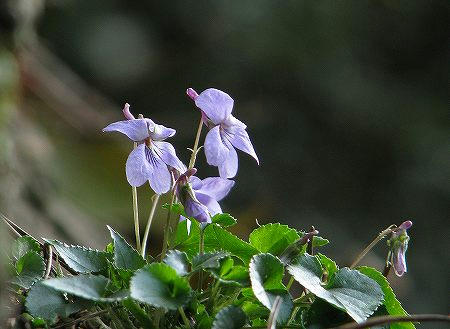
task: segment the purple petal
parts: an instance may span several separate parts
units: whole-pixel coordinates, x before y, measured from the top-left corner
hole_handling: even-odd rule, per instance
[[[222,213],[221,207],[217,201],[211,197],[205,194],[199,193],[196,192],[196,198],[204,205],[208,208],[209,213],[213,216],[219,213]]]
[[[225,197],[229,192],[235,183],[233,180],[224,179],[220,177],[210,177],[202,180],[201,186],[197,189],[193,186],[196,193],[201,193],[209,196],[213,198],[217,201],[219,201]]]
[[[124,115],[126,119],[130,120],[134,120],[135,119],[134,115],[130,112],[130,106],[127,102],[124,106],[123,110],[122,110]]]
[[[185,165],[179,160],[176,154],[176,152],[174,148],[171,143],[165,142],[160,142],[156,141],[151,143],[154,147],[154,150],[163,161],[163,162],[179,171],[180,173],[184,173],[187,169]]]
[[[127,160],[126,165],[126,173],[127,179],[130,185],[137,187],[142,185],[149,179],[152,169],[150,165],[147,160],[145,151],[146,147],[145,144],[141,144],[131,152]]]
[[[410,228],[413,224],[412,221],[408,221],[410,220],[406,221],[399,225],[398,229],[401,229],[406,230]]]
[[[237,153],[234,148],[230,145],[229,151],[224,160],[218,165],[219,173],[220,177],[225,178],[231,178],[235,176],[237,172],[238,168],[238,160]]]
[[[194,217],[197,221],[202,222],[211,222],[211,220],[208,209],[207,207],[199,202],[195,201],[191,198],[188,198],[185,203],[184,206],[186,214],[191,217]]]
[[[128,120],[120,121],[112,123],[103,129],[103,132],[112,132],[116,131],[125,134],[127,137],[136,142],[142,141],[149,137],[149,133],[146,119],[135,119],[133,120]]]
[[[229,116],[231,114],[234,102],[232,98],[227,94],[222,91],[213,88],[209,88],[202,92],[195,100],[196,106],[200,108],[208,117],[214,124],[219,124],[225,121]]]
[[[167,166],[161,158],[152,150],[147,147],[145,149],[146,153],[146,157],[149,164],[151,166],[152,170],[148,179],[151,187],[157,194],[162,194],[168,192],[171,187],[172,183],[172,178]]]
[[[236,118],[232,115],[230,115],[224,122],[223,124],[228,127],[235,126],[242,128],[242,129],[246,129],[247,127],[244,123]]]
[[[401,276],[405,273],[407,272],[406,259],[406,249],[404,245],[402,245],[394,251],[393,256],[393,264],[394,270],[397,276]]]
[[[162,141],[166,139],[175,135],[176,131],[175,129],[165,127],[165,126],[157,124],[154,124],[154,126],[150,128],[150,136],[152,140],[157,141]]]
[[[193,189],[196,190],[200,189],[202,186],[203,185],[202,180],[195,176],[191,176],[189,181]]]
[[[215,166],[219,166],[219,164],[223,162],[227,156],[229,152],[228,147],[224,143],[220,134],[220,126],[216,126],[209,131],[205,139],[204,146],[205,153],[208,164]]]
[[[257,162],[259,166],[259,160],[254,149],[249,137],[249,136],[245,129],[239,128],[235,129],[233,129],[232,136],[231,140],[230,141],[234,147],[248,154],[254,158]]]

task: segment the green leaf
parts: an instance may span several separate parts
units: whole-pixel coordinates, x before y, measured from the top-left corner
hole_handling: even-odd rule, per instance
[[[219,268],[220,266],[220,260],[229,256],[229,254],[225,252],[206,252],[208,253],[198,254],[192,259],[192,271],[196,271],[202,268],[202,269],[206,269]]]
[[[178,224],[174,239],[171,243],[171,249],[177,249],[186,252],[188,258],[191,258],[199,252],[199,246],[200,228],[198,222],[194,220],[190,222],[190,232],[188,235],[187,224],[187,219]]]
[[[240,286],[249,286],[249,274],[247,268],[243,266],[235,265],[233,260],[231,257],[227,257],[220,260],[220,267],[213,268],[209,268],[208,271],[213,274],[213,276],[217,279],[223,284],[227,285]]]
[[[319,236],[314,236],[313,239],[313,247],[320,247],[329,244],[329,240],[321,237]]]
[[[275,223],[273,224],[268,224],[261,226],[256,229],[250,234],[249,239],[250,244],[263,253],[270,253],[274,255],[278,255],[284,251],[289,245],[293,243],[300,238],[300,237],[295,229],[290,229],[287,225],[283,225],[279,223]]]
[[[268,317],[270,312],[267,308],[258,303],[258,304],[253,302],[247,301],[245,301],[242,305],[243,310],[249,318],[253,320],[257,318]]]
[[[29,251],[17,260],[15,267],[17,274],[11,281],[12,283],[17,285],[25,289],[29,289],[34,283],[42,278],[45,272],[45,265],[44,260],[39,254],[34,251]]]
[[[109,229],[114,245],[114,264],[119,268],[132,270],[136,270],[144,266],[146,263],[140,254],[131,246],[128,243],[122,236],[107,225],[108,230]]]
[[[237,220],[229,214],[227,213],[219,213],[212,217],[212,223],[218,224],[219,225],[223,227],[229,227],[235,225],[237,222]]]
[[[204,231],[204,242],[205,250],[209,251],[216,250],[222,250],[230,252],[233,255],[241,259],[244,263],[248,264],[252,256],[258,253],[257,249],[249,244],[250,243],[245,242],[236,236],[215,224],[211,224],[206,227]]]
[[[56,250],[60,256],[67,264],[71,268],[77,272],[84,273],[99,272],[107,267],[108,263],[107,259],[108,253],[79,246],[68,245],[57,240],[51,240],[43,239],[48,243],[52,245]]]
[[[250,262],[250,278],[253,292],[255,296],[267,309],[271,310],[277,296],[282,298],[279,314],[277,320],[281,325],[287,322],[293,308],[292,298],[282,283],[282,279],[284,274],[284,267],[280,260],[274,256],[268,253],[255,255]]]
[[[178,275],[183,276],[187,275],[189,272],[188,267],[189,269],[189,262],[186,253],[176,250],[170,250],[164,259],[163,262],[171,267],[176,271]]]
[[[330,281],[334,275],[335,275],[338,270],[338,267],[336,263],[325,255],[319,253],[316,256],[322,265],[328,276],[328,281]]]
[[[176,310],[177,308],[186,304],[189,300],[191,296],[191,289],[187,280],[178,275],[176,271],[173,268],[166,264],[160,263],[154,263],[146,266],[137,271],[130,282],[131,297],[136,300],[156,307],[161,307],[172,310]]]
[[[182,215],[185,217],[189,217],[187,216],[186,216],[183,205],[180,203],[173,203],[171,208],[170,211],[178,215]],[[169,209],[170,205],[169,203],[165,203],[162,207],[164,209]]]
[[[120,291],[116,293],[109,295],[108,287],[110,280],[102,276],[98,276],[90,274],[82,274],[76,276],[50,279],[43,281],[43,284],[58,291],[66,293],[88,300],[100,302],[113,302],[122,300],[130,296],[127,290]]]
[[[29,291],[25,302],[25,306],[29,313],[35,317],[43,318],[53,323],[58,318],[65,318],[73,313],[89,307],[91,305],[90,302],[78,299],[69,300],[65,298],[63,294],[43,284],[44,280],[34,284]]]
[[[33,251],[39,254],[40,254],[41,250],[39,243],[33,238],[29,236],[23,236],[18,238],[13,242],[11,251],[12,255],[15,259],[19,259],[27,253],[31,251]]]
[[[240,329],[246,324],[247,320],[246,315],[241,308],[234,306],[229,306],[220,310],[217,314],[212,325],[212,329]]]
[[[323,299],[329,303],[345,311],[357,322],[361,322],[367,319],[377,308],[382,303],[383,297],[383,293],[377,282],[355,270],[344,268],[337,271],[333,279],[324,288],[321,280],[323,273],[322,267],[319,261],[316,257],[305,254],[298,258],[295,262],[287,267],[289,273],[303,286],[318,297]]]
[[[395,295],[386,278],[380,272],[373,268],[364,266],[362,266],[357,268],[357,270],[374,280],[379,284],[384,294],[384,298],[383,302],[389,315],[404,316],[409,315],[403,308],[401,304],[397,299]],[[415,329],[414,323],[409,322],[397,323],[392,323],[390,329]]]

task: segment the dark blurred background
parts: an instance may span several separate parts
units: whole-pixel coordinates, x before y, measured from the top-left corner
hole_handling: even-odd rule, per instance
[[[234,231],[244,238],[260,222],[279,221],[299,229],[309,229],[312,224],[333,243],[322,250],[345,267],[384,227],[410,218],[414,223],[408,256],[409,272],[400,280],[391,274],[390,280],[409,313],[448,313],[449,243],[450,168],[449,99],[449,1],[161,1],[89,0],[3,0],[0,4],[0,208],[7,216],[36,236],[57,237],[66,241],[101,248],[109,238],[104,224],[109,223],[133,240],[131,190],[125,179],[125,160],[132,146],[124,136],[101,134],[101,128],[110,122],[120,120],[122,104],[129,101],[135,114],[142,113],[159,123],[177,129],[177,134],[172,140],[180,156],[187,164],[200,114],[185,95],[187,86],[200,91],[211,86],[225,91],[235,99],[234,114],[248,125],[248,130],[261,161],[260,168],[244,153],[239,156],[240,166],[234,190],[221,205],[240,220]],[[159,252],[164,211],[160,209],[150,239],[151,253]],[[384,241],[362,262],[382,269],[387,250]],[[150,188],[146,185],[139,189],[142,227],[150,207]],[[202,152],[197,165],[201,177],[217,175],[216,168],[208,167]]]

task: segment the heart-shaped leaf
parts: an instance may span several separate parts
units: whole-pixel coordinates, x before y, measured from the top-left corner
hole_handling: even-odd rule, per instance
[[[306,254],[304,254],[287,267],[289,273],[302,285],[316,296],[345,311],[357,322],[361,322],[367,319],[377,308],[382,302],[384,296],[380,286],[372,279],[355,270],[344,268],[337,271],[332,280],[324,287],[321,280],[323,273],[322,266],[317,258]]]
[[[166,264],[160,263],[154,263],[146,266],[137,271],[130,282],[131,297],[141,302],[157,307],[161,307],[172,310],[175,310],[179,307],[184,305],[189,301],[191,294],[191,289],[187,280],[177,274],[177,272],[173,268]]]
[[[33,285],[33,283],[39,280],[43,277],[45,270],[45,265],[44,260],[39,254],[34,251],[29,251],[17,260],[15,267],[17,274],[14,278],[12,278],[11,282],[23,288],[28,289]]]
[[[247,242],[245,242],[236,236],[217,225],[211,224],[205,228],[204,233],[204,245],[206,251],[220,250],[227,251],[233,255],[241,259],[244,263],[248,264],[252,256],[258,253],[258,250]]]
[[[57,318],[64,318],[75,312],[88,308],[92,305],[90,302],[76,298],[66,299],[63,294],[43,284],[44,280],[34,284],[31,288],[26,298],[25,305],[29,313],[35,317],[40,317],[54,323]]]
[[[112,294],[110,294],[107,288],[110,280],[102,276],[98,276],[90,274],[82,274],[76,276],[50,279],[43,281],[44,285],[53,289],[88,300],[103,302],[113,302],[123,300],[129,296],[129,292],[125,290]]]
[[[280,260],[271,254],[258,254],[253,257],[250,263],[249,270],[252,289],[255,296],[268,310],[271,310],[278,295],[281,299],[280,309],[277,320],[281,325],[287,322],[293,308],[293,304],[291,296],[282,283],[282,279],[284,274],[284,267]]]
[[[115,231],[109,226],[107,226],[110,232],[111,238],[113,239],[114,247],[114,264],[119,268],[132,270],[136,270],[142,267],[146,264],[145,260],[142,257],[120,234]]]
[[[234,217],[227,213],[220,213],[218,214],[217,214],[211,218],[212,222],[213,223],[217,224],[223,227],[229,227],[234,225],[238,222],[237,221]]]
[[[238,265],[234,265],[234,261],[231,257],[227,257],[220,260],[220,267],[209,268],[208,271],[213,274],[213,276],[217,279],[223,284],[227,285],[240,286],[248,286],[250,282],[249,279],[249,273],[246,267]]]
[[[23,256],[27,253],[31,251],[33,251],[39,254],[41,250],[39,243],[33,238],[29,236],[23,236],[18,238],[13,242],[11,250],[12,256],[17,260]]]
[[[178,275],[183,276],[187,275],[189,272],[189,262],[186,253],[176,250],[170,250],[164,259],[163,262],[171,267],[176,271]]]
[[[300,238],[296,230],[290,228],[286,225],[283,225],[279,223],[272,224],[263,225],[254,230],[249,236],[249,240],[250,244],[263,253],[270,253],[274,255],[278,255],[286,249],[289,245],[293,243]]]
[[[104,269],[108,267],[108,260],[107,262],[108,253],[92,249],[79,246],[68,245],[57,240],[51,240],[43,239],[48,243],[52,245],[56,250],[62,259],[66,262],[69,267],[75,271],[80,273],[84,273],[99,272]]]
[[[242,310],[241,308],[234,306],[229,306],[220,310],[217,314],[212,325],[212,329],[240,329],[246,324],[247,320],[246,314]]]
[[[220,266],[220,260],[229,256],[229,254],[225,252],[219,252],[221,251],[217,252],[209,252],[201,254],[197,254],[192,260],[192,265],[193,271],[195,271],[199,269],[208,269],[219,268]]]
[[[380,272],[375,269],[370,267],[362,266],[357,269],[357,270],[376,281],[380,286],[384,294],[384,298],[383,303],[386,308],[388,314],[393,315],[400,316],[404,316],[409,315],[403,308],[401,304],[397,299],[395,295],[386,278]],[[399,322],[390,324],[390,329],[415,329],[414,323],[410,322]]]

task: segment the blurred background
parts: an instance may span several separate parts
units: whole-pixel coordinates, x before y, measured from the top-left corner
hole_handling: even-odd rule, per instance
[[[414,222],[408,254],[409,272],[400,280],[391,274],[389,279],[409,313],[449,313],[449,243],[450,168],[449,97],[449,1],[220,1],[29,0],[2,0],[0,6],[0,211],[35,236],[56,237],[65,241],[100,248],[108,241],[107,222],[133,241],[131,190],[125,178],[125,162],[132,145],[128,139],[118,134],[103,134],[100,129],[112,121],[122,120],[121,107],[128,101],[134,114],[140,113],[178,131],[172,141],[181,160],[188,162],[200,114],[185,94],[187,86],[201,91],[211,86],[226,91],[235,99],[234,114],[248,125],[248,130],[261,162],[259,168],[249,156],[239,153],[240,166],[233,192],[222,202],[223,210],[240,219],[233,232],[245,238],[258,223],[278,221],[306,231],[313,225],[333,243],[322,250],[344,267],[382,230],[391,224],[409,219]],[[150,253],[159,253],[165,211],[160,209],[150,235]],[[151,188],[146,185],[138,189],[142,230],[150,207]],[[387,249],[384,241],[362,262],[382,269]],[[200,153],[197,163],[200,177],[217,175],[217,169],[206,165],[204,154]],[[7,241],[4,229],[1,241]]]

